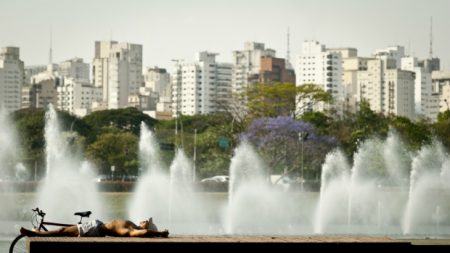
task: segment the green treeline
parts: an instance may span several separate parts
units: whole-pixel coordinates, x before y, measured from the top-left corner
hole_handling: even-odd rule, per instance
[[[271,169],[271,173],[279,174],[285,171],[297,173],[300,166],[304,166],[306,178],[313,179],[320,177],[321,166],[327,153],[338,147],[351,159],[359,144],[370,138],[385,139],[389,131],[395,131],[405,144],[406,149],[414,151],[435,140],[440,141],[446,148],[450,148],[450,111],[440,113],[437,122],[433,123],[425,120],[415,122],[394,115],[386,116],[373,112],[366,103],[362,103],[356,113],[346,112],[338,117],[333,111],[317,112],[309,112],[296,116],[295,103],[307,98],[310,103],[329,103],[332,96],[313,85],[299,87],[285,83],[268,85],[258,84],[247,92],[246,107],[245,113],[236,113],[243,100],[235,97],[231,105],[224,106],[222,113],[207,115],[184,116],[168,121],[156,120],[134,108],[100,111],[94,112],[83,118],[78,118],[59,110],[58,115],[61,127],[74,149],[74,153],[87,158],[95,164],[98,174],[109,174],[112,165],[116,167],[116,172],[122,175],[137,175],[140,169],[138,148],[141,122],[145,122],[150,129],[155,132],[158,141],[161,145],[170,144],[183,148],[187,155],[192,159],[194,152],[194,134],[196,130],[196,164],[198,179],[221,174],[227,174],[234,149],[244,138],[253,144]],[[12,113],[12,119],[16,127],[22,149],[20,160],[30,170],[36,168],[38,175],[43,176],[45,172],[45,109],[25,109]],[[162,148],[161,153],[163,162],[167,169],[174,156],[174,150]],[[299,132],[308,133],[304,139],[299,139]],[[175,135],[176,127],[179,134]]]

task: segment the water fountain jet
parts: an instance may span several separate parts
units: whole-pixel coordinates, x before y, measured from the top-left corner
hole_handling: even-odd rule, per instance
[[[50,103],[47,113],[46,114],[45,137],[46,144],[45,148],[46,154],[46,176],[40,183],[38,188],[37,199],[35,205],[46,211],[48,220],[52,220],[69,222],[74,220],[73,213],[77,211],[84,211],[91,210],[97,219],[108,219],[102,209],[102,200],[99,195],[95,181],[95,175],[93,165],[76,157],[71,153],[70,146],[63,134],[60,128],[56,111]]]

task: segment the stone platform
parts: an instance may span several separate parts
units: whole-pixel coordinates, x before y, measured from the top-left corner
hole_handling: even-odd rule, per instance
[[[169,252],[172,250],[181,250],[184,252],[191,250],[210,252],[220,250],[230,251],[237,250],[252,250],[256,248],[263,250],[275,250],[286,247],[303,249],[310,247],[317,249],[330,249],[337,248],[349,250],[353,249],[358,250],[362,248],[368,248],[373,249],[380,248],[398,249],[411,247],[411,243],[407,241],[394,239],[387,237],[353,236],[194,236],[196,235],[182,236],[172,235],[168,238],[128,238],[106,237],[39,237],[29,238],[29,253],[77,252],[123,252],[127,253],[140,251],[145,252],[150,252],[150,250],[163,250]]]

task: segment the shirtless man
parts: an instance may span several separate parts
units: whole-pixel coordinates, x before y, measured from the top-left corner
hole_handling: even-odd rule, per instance
[[[61,228],[57,230],[47,231],[34,231],[23,228],[20,229],[21,234],[28,236],[54,236],[77,237],[75,236],[84,237],[101,237],[105,236],[122,237],[163,237],[167,238],[169,234],[168,230],[158,231],[156,226],[153,222],[152,218],[149,219],[141,222],[140,221],[139,226],[128,220],[114,220],[108,223],[104,223],[98,220],[96,220],[76,225]]]

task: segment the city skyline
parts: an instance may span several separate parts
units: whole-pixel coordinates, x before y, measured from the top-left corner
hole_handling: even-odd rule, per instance
[[[301,43],[305,40],[317,40],[329,47],[352,47],[358,49],[358,55],[369,56],[377,49],[395,45],[404,45],[407,54],[423,59],[429,57],[430,33],[430,18],[433,17],[433,56],[441,58],[441,69],[450,68],[450,50],[445,46],[450,45],[450,36],[446,30],[450,18],[446,13],[450,7],[450,0],[415,1],[398,0],[394,1],[359,1],[355,0],[333,1],[328,0],[316,1],[281,0],[277,1],[267,0],[263,2],[245,1],[192,0],[152,1],[133,0],[125,1],[66,1],[47,0],[25,1],[0,0],[3,11],[0,21],[0,46],[15,46],[20,47],[22,59],[27,66],[47,64],[49,59],[50,33],[52,33],[53,61],[59,62],[76,57],[80,57],[90,64],[94,56],[94,42],[109,39],[143,45],[143,67],[157,66],[172,69],[172,59],[182,59],[188,62],[192,61],[196,52],[205,50],[218,53],[218,62],[231,62],[233,50],[242,50],[246,41],[254,41],[264,43],[266,47],[276,50],[278,57],[285,58],[287,49],[287,32],[288,26],[290,31],[290,57],[293,64],[300,51]]]

